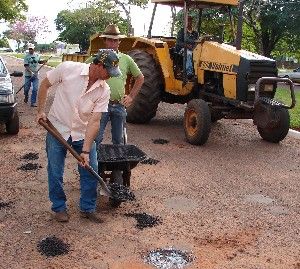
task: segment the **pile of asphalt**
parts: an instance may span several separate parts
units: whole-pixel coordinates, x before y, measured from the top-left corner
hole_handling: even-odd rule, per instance
[[[155,165],[160,161],[152,158],[147,158],[143,160],[139,163],[144,164]]]
[[[36,163],[27,163],[25,164],[24,164],[18,168],[17,169],[17,170],[28,171],[32,170],[36,170],[43,167]]]
[[[136,227],[141,230],[145,228],[152,227],[156,226],[162,223],[161,219],[157,216],[152,216],[146,213],[126,213],[125,216],[130,217],[134,217],[137,221]]]
[[[109,185],[109,189],[110,189],[112,195],[112,199],[122,202],[131,201],[135,200],[135,196],[133,192],[127,187],[123,185],[115,183],[113,183]]]
[[[35,153],[29,152],[31,153],[28,153],[22,156],[22,159],[31,160],[37,160],[39,157],[39,153]]]
[[[47,237],[38,242],[37,246],[38,250],[41,254],[46,256],[48,257],[52,257],[56,256],[63,255],[67,254],[69,252],[70,246],[69,244],[65,243],[60,239],[54,236],[49,236],[51,237]]]

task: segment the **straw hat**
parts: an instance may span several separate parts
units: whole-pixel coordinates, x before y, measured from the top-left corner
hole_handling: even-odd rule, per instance
[[[126,37],[125,35],[121,35],[120,31],[119,30],[118,26],[114,25],[115,24],[111,24],[107,26],[104,31],[102,35],[99,36],[102,37],[114,39],[118,39]]]

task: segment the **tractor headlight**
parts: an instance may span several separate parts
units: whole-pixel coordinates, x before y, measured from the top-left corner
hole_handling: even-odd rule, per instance
[[[264,87],[264,91],[269,91],[267,92],[273,91],[274,87],[273,84],[265,84]]]
[[[269,92],[273,91],[273,86],[274,88],[273,84],[264,84],[263,86],[262,84],[263,90],[260,91]],[[255,84],[252,84],[248,85],[248,91],[253,92],[255,92]]]
[[[12,104],[16,101],[15,100],[14,94],[11,94],[7,95],[0,95],[0,103],[5,103]]]

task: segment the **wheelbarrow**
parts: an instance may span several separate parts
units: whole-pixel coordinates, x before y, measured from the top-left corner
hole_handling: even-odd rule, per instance
[[[113,178],[113,171],[118,170],[122,171],[122,182],[125,187],[130,187],[131,170],[136,167],[139,162],[146,158],[146,154],[136,146],[131,144],[124,144],[119,145],[107,144],[100,144],[97,149],[98,161],[98,172],[105,181],[109,183],[114,183],[116,178]],[[120,206],[121,202],[110,197],[110,204],[114,207]]]

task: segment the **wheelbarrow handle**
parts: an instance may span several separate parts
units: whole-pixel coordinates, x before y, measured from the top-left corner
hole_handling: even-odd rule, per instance
[[[84,160],[74,149],[74,148],[67,143],[67,142],[61,135],[48,118],[45,122],[43,119],[39,119],[38,123],[42,126],[52,135],[64,146],[69,150],[69,151],[78,161],[82,163]],[[104,191],[104,195],[110,197],[112,196],[110,191],[107,186],[103,180],[95,170],[89,165],[84,167],[86,169],[98,180],[100,184]]]

